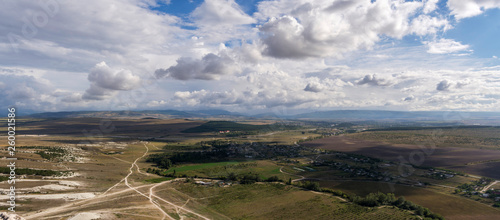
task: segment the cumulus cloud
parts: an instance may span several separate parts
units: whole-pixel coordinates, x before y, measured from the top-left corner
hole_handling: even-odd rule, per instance
[[[263,33],[262,41],[265,46],[264,54],[280,58],[293,58],[339,56],[346,52],[362,49],[370,49],[385,36],[400,39],[408,34],[424,35],[433,34],[448,27],[448,21],[444,18],[431,17],[427,15],[415,17],[416,13],[423,10],[428,13],[435,10],[435,1],[426,1],[425,3],[412,1],[335,1],[329,5],[317,2],[300,4],[295,7],[281,5],[289,2],[264,2],[260,4],[260,9],[267,7],[278,9],[286,15],[277,15],[269,10],[262,10],[260,16],[270,15],[269,20],[258,28]]]
[[[366,84],[376,86],[388,86],[392,83],[387,80],[379,78],[374,74],[372,75],[365,75],[364,78],[358,81],[357,82],[358,85],[362,85]]]
[[[311,41],[304,36],[304,26],[297,21],[294,17],[288,16],[284,16],[280,18],[273,18],[267,23],[260,27],[260,31],[266,33],[266,37],[262,40],[266,46],[264,53],[271,56],[282,58],[297,58],[313,56],[321,56],[328,53],[327,42],[320,42],[316,43]]]
[[[324,88],[321,84],[317,83],[313,83],[315,82],[311,83],[308,83],[304,89],[304,91],[314,92],[316,93],[320,92],[324,90]]]
[[[254,23],[255,21],[253,18],[243,12],[237,3],[234,2],[234,0],[205,0],[202,4],[191,13],[191,15],[197,23],[204,25],[217,26],[228,24],[233,25]]]
[[[500,1],[496,0],[448,0],[447,5],[450,10],[452,15],[458,20],[465,18],[476,16],[482,13],[486,10],[496,8],[500,8]]]
[[[436,87],[436,90],[441,91],[448,91],[449,89],[452,85],[452,83],[447,80],[442,80],[444,81],[439,82]]]
[[[441,30],[445,31],[446,30],[450,28],[450,26],[448,20],[441,18],[433,17],[426,15],[419,15],[418,17],[413,19],[411,23],[411,28],[412,32],[416,34],[421,36],[429,34],[434,34]]]
[[[436,41],[424,42],[428,47],[428,48],[427,52],[433,54],[446,54],[460,52],[465,52],[470,53],[472,50],[469,49],[470,45],[464,45],[451,39],[446,39],[442,38]]]
[[[153,1],[94,0],[69,2],[51,0],[36,2],[25,0],[5,2],[4,7],[0,7],[0,32],[5,34],[0,35],[0,48],[6,44],[5,52],[0,53],[0,64],[25,66],[70,71],[80,71],[89,68],[99,61],[106,60],[121,64],[134,61],[138,64],[148,62],[144,57],[153,54],[159,54],[159,45],[166,43],[172,38],[173,32],[178,36],[183,33],[175,23],[179,20],[174,16],[156,13],[147,8]],[[18,49],[15,53],[13,49]]]
[[[450,39],[438,39],[462,19],[479,14],[488,9],[498,7],[496,0],[449,0],[447,11],[438,0],[409,1],[397,0],[285,0],[259,1],[257,10],[252,16],[245,14],[234,0],[207,0],[186,17],[179,17],[155,10],[160,2],[153,0],[126,1],[112,0],[93,0],[74,2],[58,1],[60,10],[48,19],[48,24],[36,27],[32,37],[23,36],[22,30],[26,17],[33,24],[33,14],[46,12],[35,2],[27,0],[6,1],[0,12],[0,33],[13,33],[25,38],[11,43],[6,34],[0,36],[0,68],[21,67],[37,71],[0,72],[11,77],[0,77],[1,105],[14,104],[35,109],[51,110],[112,109],[129,108],[120,99],[133,93],[143,82],[139,79],[154,72],[157,78],[200,81],[180,83],[174,80],[152,80],[156,84],[148,86],[151,90],[142,90],[144,99],[134,100],[134,106],[150,108],[179,107],[192,107],[236,108],[243,111],[279,107],[308,109],[319,108],[382,108],[388,102],[393,109],[406,105],[415,110],[458,108],[477,110],[499,110],[500,80],[493,61],[458,55],[471,53],[472,45]],[[423,41],[424,46],[409,46],[413,39]],[[440,54],[429,61],[428,53]],[[19,53],[12,53],[12,46],[17,47]],[[477,65],[492,68],[478,70]],[[104,60],[110,64],[98,63]],[[462,1],[469,5],[461,6]],[[195,27],[187,30],[185,26]]]
[[[130,70],[126,70],[122,69],[115,70],[109,67],[104,61],[95,65],[91,70],[88,76],[88,79],[91,84],[89,89],[86,90],[83,96],[84,99],[101,100],[111,96],[118,90],[131,90],[138,87],[140,85],[141,81],[139,77],[133,74]]]
[[[153,100],[149,102],[146,105],[149,107],[155,107],[162,106],[166,104],[167,104],[167,102],[163,100],[157,101],[158,100]]]
[[[247,62],[252,63],[256,63],[259,61],[263,59],[262,53],[261,52],[262,48],[258,47],[260,46],[256,44],[248,44],[244,43],[241,47],[235,48],[235,53],[236,51],[238,55],[241,60]]]
[[[436,10],[437,8],[437,4],[439,0],[424,0],[425,3],[424,4],[423,13],[427,14]]]
[[[168,77],[180,80],[200,79],[203,80],[214,80],[218,79],[222,76],[232,74],[239,71],[233,59],[226,55],[216,55],[210,52],[201,59],[195,59],[188,57],[182,57],[177,60],[177,64],[166,69],[157,69],[155,72],[155,77],[160,78]]]
[[[100,87],[105,89],[116,90],[130,90],[136,87],[140,84],[140,78],[137,76],[132,74],[131,70],[123,70],[125,69],[115,70],[111,69],[105,62],[102,62],[97,64],[90,72],[88,76],[88,80],[93,83]]]

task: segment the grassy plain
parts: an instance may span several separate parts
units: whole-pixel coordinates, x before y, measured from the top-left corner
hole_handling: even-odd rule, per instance
[[[222,176],[227,176],[231,173],[237,174],[253,173],[257,173],[262,178],[266,179],[272,176],[276,176],[280,179],[284,181],[294,177],[294,176],[279,172],[281,166],[274,162],[265,160],[250,160],[248,161],[230,161],[224,162],[208,163],[188,165],[184,165],[176,167],[170,168],[166,173],[173,173],[175,169],[177,175],[185,175],[192,176],[205,177],[216,178]],[[231,166],[233,165],[243,165],[241,166]]]
[[[40,215],[54,219],[67,218],[84,211],[100,213],[103,219],[161,219],[163,211],[174,218],[201,219],[198,214],[214,219],[409,219],[417,217],[408,212],[390,207],[368,208],[345,202],[326,194],[308,191],[281,184],[258,183],[251,185],[234,184],[229,187],[200,186],[180,180],[175,182],[168,178],[145,172],[149,168],[156,168],[153,163],[146,163],[147,156],[154,153],[197,151],[203,150],[200,141],[223,140],[234,142],[261,142],[292,145],[303,140],[319,137],[310,126],[292,130],[268,129],[261,133],[227,136],[215,132],[193,133],[182,133],[187,129],[198,127],[207,122],[181,119],[113,119],[109,121],[96,118],[20,120],[17,138],[19,167],[73,172],[74,176],[44,179],[40,176],[28,176],[18,186],[32,196],[43,194],[51,195],[89,193],[95,197],[71,200],[62,198],[49,200],[32,198],[20,200],[17,211],[37,220]],[[320,180],[322,185],[362,195],[375,191],[394,192],[451,219],[493,219],[498,217],[498,210],[474,201],[426,189],[396,185],[394,190],[383,189],[388,184],[379,182],[334,182],[348,173],[315,167],[310,164],[314,155],[304,155],[300,157],[274,160],[238,159],[223,162],[198,164],[190,163],[178,164],[166,172],[181,175],[216,178],[230,174],[258,173],[263,179],[275,176],[282,180],[298,179],[302,176]],[[499,155],[490,144],[496,143],[492,135],[497,131],[492,128],[477,135],[489,140],[481,142],[477,139],[471,139],[468,143],[484,144],[479,148],[467,147],[453,148],[447,145],[439,145],[425,163],[457,168],[464,166],[463,171],[474,173],[484,170],[484,174],[495,173],[497,163],[484,161],[498,159]],[[414,150],[421,150],[417,146],[398,141],[409,137],[394,138],[394,143],[383,138],[357,137],[361,133],[339,137],[332,137],[306,142],[306,146],[357,153],[389,160],[401,155],[406,156]],[[63,147],[80,159],[75,161],[43,159],[37,152],[47,147]],[[460,176],[445,180],[428,180],[429,182],[453,187],[459,184],[468,182],[472,178]],[[240,128],[258,128],[269,126],[273,121],[248,121],[241,122]],[[420,134],[426,141],[428,131],[418,131],[425,133]],[[0,160],[0,166],[5,166],[8,160]],[[2,149],[0,156],[6,156],[6,151]],[[0,186],[4,188],[8,186],[4,181]],[[38,213],[42,208],[50,211]],[[157,196],[149,198],[151,192]],[[114,127],[108,131],[104,127]],[[248,166],[237,166],[243,164],[252,164]],[[41,189],[37,192],[28,190]],[[190,208],[183,211],[181,207]]]
[[[188,195],[191,200],[187,205],[188,207],[193,200],[197,207],[205,207],[231,219],[343,219],[417,219],[412,214],[406,211],[388,207],[378,208],[371,208],[363,207],[343,201],[327,194],[315,193],[280,184],[267,184],[237,185],[225,188],[217,188],[213,187],[199,186],[192,184],[179,183],[170,185],[177,190]],[[165,191],[170,193],[173,191]]]

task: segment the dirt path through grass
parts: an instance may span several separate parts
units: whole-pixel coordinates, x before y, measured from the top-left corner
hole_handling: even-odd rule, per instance
[[[210,219],[185,207],[177,205],[154,194],[154,188],[172,181],[168,181],[160,183],[134,187],[130,184],[128,179],[134,172],[135,168],[137,168],[138,173],[144,174],[146,173],[140,172],[137,162],[138,161],[146,156],[149,151],[147,143],[142,143],[146,149],[146,151],[132,163],[129,169],[129,173],[124,178],[101,194],[91,199],[88,199],[57,207],[52,208],[36,213],[27,213],[26,218],[29,219],[33,219],[50,218],[50,217],[60,213],[70,213],[75,210],[80,209],[84,206],[89,206],[115,200],[122,194],[129,193],[133,191],[148,199],[151,204],[163,214],[161,218],[162,220],[166,218],[171,219],[175,219],[167,214],[163,209],[157,200],[162,201],[175,208],[180,218],[184,219],[180,212],[183,211],[204,219]],[[128,188],[119,191],[108,193],[117,186],[123,182]],[[149,186],[149,195],[139,191],[139,189],[148,188]],[[98,213],[104,210],[96,210]],[[69,216],[67,214],[60,216]],[[153,197],[157,199],[153,199]]]
[[[496,180],[497,181],[494,181],[490,184],[484,188],[479,192],[484,193],[490,188],[494,185],[500,182],[500,181]]]
[[[281,167],[280,167],[279,171],[282,173],[294,176],[296,176],[301,177],[297,179],[293,179],[292,182],[300,181],[308,178],[305,177],[300,175],[299,175],[286,172],[282,170],[283,166]]]

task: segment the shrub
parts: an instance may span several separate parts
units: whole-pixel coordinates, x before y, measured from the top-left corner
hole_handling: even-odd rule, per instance
[[[281,182],[281,180],[276,176],[272,176],[270,177],[265,181],[270,182]]]

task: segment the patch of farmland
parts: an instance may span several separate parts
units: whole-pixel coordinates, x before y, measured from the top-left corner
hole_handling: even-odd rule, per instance
[[[410,162],[410,156],[412,156],[414,161],[421,161],[423,166],[441,167],[448,168],[456,168],[459,166],[464,166],[468,163],[474,163],[482,161],[497,160],[500,156],[500,150],[492,150],[468,148],[445,147],[433,148],[429,145],[423,145],[423,147],[418,145],[400,144],[390,144],[382,142],[374,141],[357,140],[344,136],[334,136],[302,143],[305,146],[324,149],[358,154],[388,160],[399,162],[401,157]],[[496,174],[488,171],[495,169],[500,170],[500,163],[486,163],[466,167],[467,173],[485,176],[493,178],[498,178],[498,171]]]
[[[457,196],[444,194],[431,190],[417,187],[413,187],[395,184],[391,184],[383,182],[371,182],[349,181],[338,182],[336,181],[320,181],[320,186],[341,190],[348,193],[353,193],[361,196],[365,196],[370,193],[374,192],[393,193],[398,197],[402,195],[406,199],[428,208],[433,212],[440,214],[447,219],[472,219],[479,220],[500,219],[500,210],[468,199]]]

